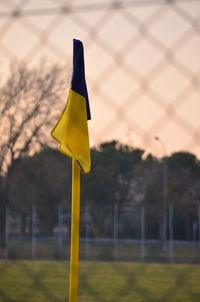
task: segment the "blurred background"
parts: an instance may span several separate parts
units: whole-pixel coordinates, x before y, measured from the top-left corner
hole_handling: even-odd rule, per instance
[[[6,272],[5,259],[19,260],[30,259],[57,260],[61,261],[69,259],[71,173],[70,161],[57,151],[57,147],[49,134],[65,103],[71,78],[73,38],[79,39],[84,43],[86,76],[92,116],[89,126],[92,155],[92,174],[82,177],[81,230],[81,243],[80,258],[85,262],[89,261],[145,263],[171,263],[180,274],[173,276],[173,292],[176,296],[160,293],[160,300],[151,300],[152,292],[147,290],[147,278],[141,287],[131,278],[131,272],[123,268],[113,270],[117,276],[129,280],[125,284],[121,281],[119,290],[105,300],[104,289],[93,288],[90,279],[94,269],[82,268],[80,282],[86,278],[88,291],[85,297],[81,288],[82,301],[90,301],[94,298],[100,301],[112,301],[124,297],[127,284],[135,284],[138,301],[180,301],[199,301],[200,293],[196,286],[188,284],[192,269],[185,265],[195,264],[195,283],[200,279],[199,263],[200,259],[200,115],[200,2],[196,0],[109,0],[105,1],[79,0],[70,1],[50,0],[0,0],[0,81],[1,85],[0,116],[0,257]],[[47,301],[64,301],[59,295],[50,297],[45,290],[42,275],[38,274],[39,287]],[[23,301],[15,292],[11,297],[3,286],[0,290],[0,301]],[[32,265],[23,263],[18,272],[29,271],[29,279],[34,282],[34,273]],[[181,296],[182,284],[189,290]],[[127,301],[137,299],[133,294]],[[143,276],[141,270],[137,267],[139,276]],[[180,280],[181,271],[184,277]]]

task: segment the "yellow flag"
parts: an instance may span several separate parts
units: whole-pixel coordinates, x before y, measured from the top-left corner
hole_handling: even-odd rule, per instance
[[[73,63],[73,71],[71,85],[66,105],[59,119],[53,129],[51,133],[52,137],[60,144],[60,151],[67,155],[76,160],[79,165],[84,173],[89,173],[91,166],[89,139],[88,131],[87,120],[91,118],[90,113],[89,103],[86,84],[85,78],[84,63],[84,58],[83,47],[82,42],[78,40],[74,40]]]

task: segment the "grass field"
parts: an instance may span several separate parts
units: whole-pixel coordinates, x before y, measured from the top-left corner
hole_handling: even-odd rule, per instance
[[[139,263],[125,262],[90,262],[80,261],[79,288],[79,302],[121,302],[129,302],[200,302],[200,265]],[[14,261],[10,261],[0,260],[0,302],[49,302],[53,301],[60,302],[68,301],[67,297],[68,287],[68,263],[64,261],[22,261],[18,260]]]

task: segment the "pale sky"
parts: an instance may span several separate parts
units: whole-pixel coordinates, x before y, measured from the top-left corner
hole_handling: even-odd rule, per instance
[[[89,124],[91,143],[95,144],[112,139],[116,139],[160,156],[164,156],[164,151],[161,145],[153,139],[156,135],[164,142],[168,154],[175,151],[186,150],[196,153],[200,158],[200,92],[199,88],[200,72],[200,1],[179,1],[173,5],[162,5],[163,1],[159,1],[154,5],[142,5],[138,5],[138,1],[117,1],[123,4],[122,8],[107,9],[112,1],[90,1],[84,0],[70,1],[34,0],[26,1],[14,0],[0,1],[0,30],[1,34],[0,49],[0,58],[1,70],[6,70],[13,59],[25,60],[31,65],[36,64],[40,58],[45,56],[51,60],[66,64],[70,70],[72,58],[72,42],[73,38],[82,40],[85,48],[85,63],[92,118]],[[19,11],[17,7],[21,3],[22,16],[13,18],[8,17],[12,10]],[[58,14],[62,7],[71,11],[67,14]]]

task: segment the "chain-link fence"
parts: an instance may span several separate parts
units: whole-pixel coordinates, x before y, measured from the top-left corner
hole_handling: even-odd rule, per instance
[[[197,213],[196,219],[190,222],[189,227],[184,219],[184,215],[179,209],[169,206],[167,213],[166,241],[164,243],[161,234],[160,218],[162,215],[161,211],[158,207],[139,205],[119,208],[117,204],[107,207],[100,214],[97,206],[93,207],[86,206],[81,210],[80,237],[81,245],[80,256],[80,260],[106,261],[133,261],[189,263],[199,263],[200,257],[199,249],[200,247],[200,235],[199,231],[200,221],[200,207],[193,210]],[[61,206],[56,207],[38,206],[31,206],[26,212],[11,206],[6,208],[6,245],[4,250],[1,250],[1,258],[14,259],[44,259],[65,260],[69,260],[70,230],[70,225],[71,215],[66,209]],[[96,213],[99,213],[97,218]]]
[[[127,299],[128,302],[137,297],[142,301],[180,301],[179,297],[185,301],[185,297],[191,301],[192,296],[199,298],[198,286],[199,282],[200,242],[199,232],[200,218],[200,208],[194,209],[198,213],[197,220],[190,224],[190,230],[191,236],[189,241],[184,240],[183,231],[187,225],[177,223],[177,217],[182,214],[171,206],[168,208],[167,223],[167,235],[164,244],[159,235],[159,210],[153,207],[137,206],[119,209],[117,205],[105,209],[103,217],[95,218],[95,209],[88,206],[81,209],[80,268],[79,282],[80,280],[79,297],[80,301],[92,300],[103,301],[111,301]],[[1,250],[1,257],[8,259],[0,262],[1,272],[0,281],[0,301],[63,301],[67,298],[70,240],[69,236],[70,224],[70,215],[64,207],[50,207],[32,206],[26,212],[12,207],[7,207],[6,214],[6,244],[5,251]],[[161,287],[164,281],[166,288]],[[157,282],[157,289],[154,282]]]
[[[73,38],[79,38],[84,42],[87,79],[93,120],[89,123],[92,144],[113,139],[139,147],[159,156],[164,156],[176,150],[187,150],[199,156],[199,88],[200,66],[199,56],[200,36],[200,4],[198,0],[150,0],[100,1],[78,0],[74,1],[36,0],[9,0],[0,2],[0,30],[1,34],[0,49],[1,76],[2,82],[12,60],[25,61],[30,67],[39,63],[41,58],[46,57],[51,61],[65,64],[70,70],[72,53],[71,48]],[[98,228],[92,221],[91,208],[83,208],[81,231],[81,250],[80,279],[79,297],[80,301],[195,301],[200,300],[199,283],[199,215],[199,207],[196,208],[196,219],[186,226],[179,211],[171,207],[167,209],[167,234],[166,243],[161,241],[158,212],[141,206],[123,210],[116,206],[107,210],[102,224]],[[33,207],[25,214],[15,209],[6,208],[6,248],[1,251],[1,258],[13,259],[0,262],[0,301],[67,301],[68,263],[62,261],[69,257],[69,213],[60,207],[49,209]],[[168,266],[149,262],[171,262]],[[187,228],[189,237],[185,235]],[[157,142],[153,139],[158,136]]]
[[[199,1],[149,1],[145,0],[137,1],[86,1],[58,1],[48,0],[41,1],[1,1],[1,40],[0,49],[2,70],[5,70],[7,66],[13,59],[22,60],[33,66],[42,57],[47,56],[50,60],[64,63],[70,62],[67,67],[71,66],[72,46],[72,37],[80,38],[85,44],[86,69],[91,102],[93,119],[90,124],[91,140],[95,144],[101,141],[115,138],[121,141],[145,148],[149,152],[163,156],[163,151],[154,140],[155,135],[160,136],[165,144],[167,154],[175,150],[186,149],[199,155],[199,69],[199,5]]]

